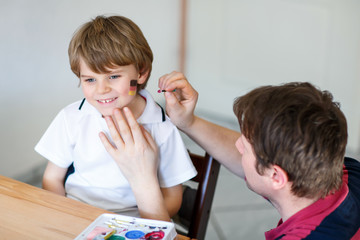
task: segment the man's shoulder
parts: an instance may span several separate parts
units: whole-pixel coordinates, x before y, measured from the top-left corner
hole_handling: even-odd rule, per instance
[[[357,160],[351,157],[345,157],[344,160],[344,164],[347,170],[354,170],[354,171],[359,173],[360,171],[360,162]]]
[[[349,190],[355,199],[357,199],[360,209],[360,163],[359,161],[349,157],[345,157],[344,164],[345,165],[344,172],[347,176],[347,178]]]
[[[360,226],[360,165],[359,161],[349,157],[345,157],[344,163],[345,167],[344,170],[344,174],[347,174],[347,181],[348,191],[347,193],[341,202],[336,208],[336,209],[327,215],[321,222],[309,235],[306,239],[351,239],[359,232]]]

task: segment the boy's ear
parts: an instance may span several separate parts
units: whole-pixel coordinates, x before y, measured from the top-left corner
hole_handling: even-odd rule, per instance
[[[272,167],[271,178],[272,184],[274,189],[280,189],[286,186],[288,182],[288,176],[285,170],[283,170],[280,166],[276,165],[273,165]]]
[[[140,71],[139,74],[138,84],[143,84],[147,79],[149,74],[149,70],[145,71],[144,73],[144,71]]]

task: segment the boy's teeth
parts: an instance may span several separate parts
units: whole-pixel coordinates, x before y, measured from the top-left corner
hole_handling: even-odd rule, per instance
[[[113,97],[112,99],[100,100],[99,101],[103,103],[107,103],[113,101],[114,99]]]

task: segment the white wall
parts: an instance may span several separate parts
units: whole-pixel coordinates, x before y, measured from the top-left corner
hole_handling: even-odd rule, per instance
[[[154,53],[154,60],[152,76],[148,85],[148,89],[156,93],[157,80],[161,75],[178,68],[178,49],[179,1],[155,0],[151,1],[143,0],[134,0],[130,1],[120,0],[65,0],[59,1],[37,0],[0,0],[0,27],[1,31],[0,46],[0,70],[1,74],[0,87],[0,124],[1,128],[0,149],[0,174],[15,177],[45,161],[33,149],[36,144],[52,120],[61,108],[74,101],[82,98],[81,90],[78,86],[78,80],[69,67],[67,52],[68,45],[74,31],[82,24],[99,14],[119,14],[130,18],[140,26]]]
[[[335,99],[341,103],[341,107],[348,120],[349,132],[348,154],[360,153],[360,18],[360,1],[356,0],[217,0],[198,0],[190,2],[187,75],[200,94],[197,111],[201,113],[216,112],[218,118],[225,119],[231,118],[236,122],[232,112],[232,105],[234,98],[260,85],[277,84],[293,81],[309,81],[323,89],[332,92]]]
[[[232,112],[233,99],[254,87],[265,84],[275,84],[291,81],[310,81],[325,89],[330,90],[341,104],[349,122],[349,150],[359,154],[360,138],[360,42],[360,1],[354,0],[189,0],[187,71],[188,78],[200,93],[198,112],[219,118],[224,121],[236,122]],[[0,0],[0,70],[1,74],[0,87],[0,124],[1,128],[0,151],[0,174],[15,177],[44,162],[33,148],[59,110],[66,105],[83,97],[81,91],[78,87],[78,81],[69,68],[67,53],[68,44],[75,29],[98,14],[119,14],[131,18],[141,27],[152,48],[155,56],[152,77],[147,88],[161,101],[156,92],[157,79],[162,75],[178,68],[179,20],[180,2],[164,0],[102,0],[64,0],[60,1],[38,0]]]

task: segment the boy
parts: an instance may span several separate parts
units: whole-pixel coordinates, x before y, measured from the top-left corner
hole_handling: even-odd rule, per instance
[[[68,197],[111,211],[136,216],[140,216],[136,209],[137,203],[134,191],[117,164],[106,151],[99,137],[100,132],[108,134],[108,129],[105,119],[112,115],[115,109],[121,109],[125,107],[131,110],[137,120],[154,138],[159,149],[159,164],[157,170],[159,183],[166,208],[170,217],[174,215],[180,208],[182,196],[182,189],[181,184],[196,175],[196,171],[190,160],[181,138],[176,128],[169,120],[160,106],[156,104],[149,93],[144,89],[150,76],[153,57],[152,52],[146,40],[138,26],[129,19],[119,16],[104,17],[100,16],[83,25],[74,35],[69,46],[69,58],[72,71],[79,77],[81,86],[85,97],[83,101],[76,102],[64,108],[57,116],[34,149],[49,160],[43,178],[43,188]],[[74,169],[69,174],[67,169]]]

